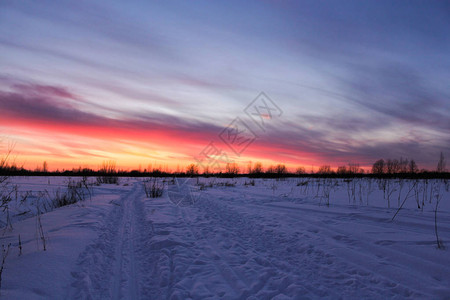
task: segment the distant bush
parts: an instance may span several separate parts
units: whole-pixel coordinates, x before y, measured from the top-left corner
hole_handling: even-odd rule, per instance
[[[151,180],[145,181],[144,182],[144,189],[145,193],[148,198],[157,198],[162,196],[163,194],[164,185],[163,183],[158,181],[157,178],[152,178]]]
[[[55,208],[73,204],[80,201],[84,201],[88,196],[91,197],[91,191],[87,182],[86,178],[82,178],[84,179],[78,182],[70,180],[68,182],[66,191],[62,192],[58,189],[55,193],[53,199],[53,204]]]
[[[229,175],[230,176],[234,176],[238,174],[239,174],[239,167],[237,163],[227,163],[226,165],[226,169],[225,174]]]
[[[99,176],[97,176],[97,183],[100,184],[117,184],[119,183],[119,179],[117,175],[116,164],[114,161],[104,161],[99,171]]]
[[[189,164],[191,165],[188,165],[186,169],[186,173],[188,176],[192,176],[197,175],[199,174],[199,170],[197,165],[193,164]]]
[[[255,186],[255,180],[253,179],[248,182],[246,180],[244,184],[246,186],[252,185],[250,186]]]

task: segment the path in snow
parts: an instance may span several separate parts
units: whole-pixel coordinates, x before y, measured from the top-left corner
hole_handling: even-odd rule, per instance
[[[221,298],[225,299],[320,298],[353,298],[432,297],[448,295],[450,259],[443,252],[433,249],[432,220],[426,216],[400,217],[396,223],[388,222],[392,211],[367,207],[360,211],[345,207],[319,207],[315,205],[274,201],[272,196],[261,195],[261,190],[237,188],[217,188],[204,191],[199,201],[188,207],[175,206],[166,193],[160,198],[145,200],[141,182],[137,182],[129,193],[113,203],[110,213],[105,217],[97,239],[80,254],[69,298],[97,299],[188,299]],[[439,227],[444,237],[448,237],[450,230],[449,219],[443,219]],[[176,187],[169,185],[169,191]]]
[[[142,257],[142,233],[141,228],[145,221],[143,205],[141,201],[143,191],[140,183],[135,183],[131,192],[122,197],[117,201],[112,201],[113,207],[111,211],[105,218],[97,240],[83,251],[79,257],[78,264],[79,270],[72,273],[75,280],[71,287],[69,298],[96,299],[100,298],[119,299],[140,299],[140,268]]]

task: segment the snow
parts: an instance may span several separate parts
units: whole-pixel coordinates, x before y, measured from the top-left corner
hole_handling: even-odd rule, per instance
[[[353,198],[351,184],[341,179],[300,179],[290,178],[285,180],[240,178],[236,179],[203,178],[190,180],[187,186],[171,178],[163,179],[165,190],[161,198],[146,198],[142,178],[121,178],[119,185],[92,186],[93,198],[67,206],[50,209],[40,217],[48,246],[45,252],[37,231],[36,198],[30,197],[22,204],[17,203],[25,191],[47,191],[51,196],[57,188],[64,190],[69,178],[19,177],[11,179],[11,184],[19,187],[19,199],[11,202],[12,228],[2,228],[1,245],[12,244],[2,275],[1,297],[8,299],[262,299],[355,298],[422,298],[445,299],[450,297],[450,258],[448,251],[436,248],[434,213],[436,196],[442,196],[438,212],[438,232],[444,243],[450,241],[450,204],[448,183],[436,180],[426,182],[419,188],[411,181],[406,181],[399,198],[399,182],[395,179],[389,183],[398,190],[391,191],[389,207],[379,183],[358,178]],[[398,216],[391,220],[410,188],[411,192]],[[20,233],[23,251],[19,257],[18,238]]]

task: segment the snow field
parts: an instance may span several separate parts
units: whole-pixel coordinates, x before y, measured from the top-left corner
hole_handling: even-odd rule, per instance
[[[92,199],[53,210],[41,216],[44,230],[48,243],[48,251],[43,251],[36,234],[36,217],[14,218],[13,229],[6,229],[0,243],[13,244],[4,269],[1,296],[10,299],[240,299],[376,298],[450,298],[450,258],[447,250],[435,249],[433,198],[419,209],[414,195],[407,199],[403,208],[392,222],[398,202],[391,200],[390,207],[377,183],[366,201],[367,180],[356,184],[356,196],[349,195],[348,183],[342,180],[324,181],[309,178],[308,189],[304,188],[308,179],[256,179],[242,178],[234,179],[202,178],[193,182],[189,192],[194,193],[190,203],[175,203],[168,195],[179,193],[178,186],[165,179],[165,191],[161,198],[146,198],[142,180],[121,178],[119,185],[94,186]],[[438,231],[444,243],[450,240],[449,194],[444,182],[440,182],[441,203],[438,214]],[[23,189],[39,190],[59,186],[63,188],[66,178],[12,178]],[[18,255],[18,234],[21,234],[23,253]],[[406,181],[402,192],[406,195],[408,187],[414,184]],[[391,193],[391,199],[398,199],[398,190]],[[324,197],[329,188],[329,205]],[[357,192],[361,185],[361,198]],[[328,182],[333,188],[325,187]]]

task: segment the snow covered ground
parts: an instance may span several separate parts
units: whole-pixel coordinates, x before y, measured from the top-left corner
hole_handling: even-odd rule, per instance
[[[9,203],[12,226],[1,229],[1,245],[12,244],[4,266],[0,298],[9,299],[266,299],[351,298],[421,298],[450,299],[450,256],[447,250],[436,249],[434,213],[436,199],[441,199],[437,216],[439,237],[450,247],[450,204],[448,183],[436,180],[424,182],[391,180],[387,182],[359,179],[353,181],[316,179],[226,179],[208,178],[192,179],[187,189],[169,178],[165,180],[163,197],[147,198],[144,192],[143,179],[122,178],[119,185],[91,186],[93,196],[75,204],[58,208],[36,209],[38,198],[50,202],[57,189],[64,190],[69,178],[25,177],[11,179],[11,185],[17,185],[18,196]],[[46,242],[46,252],[39,237],[37,211],[48,211],[40,216]],[[394,220],[393,216],[405,198],[405,204]],[[23,253],[19,256],[19,234]],[[23,203],[19,203],[26,193],[30,194]],[[6,226],[4,211],[1,220]]]

